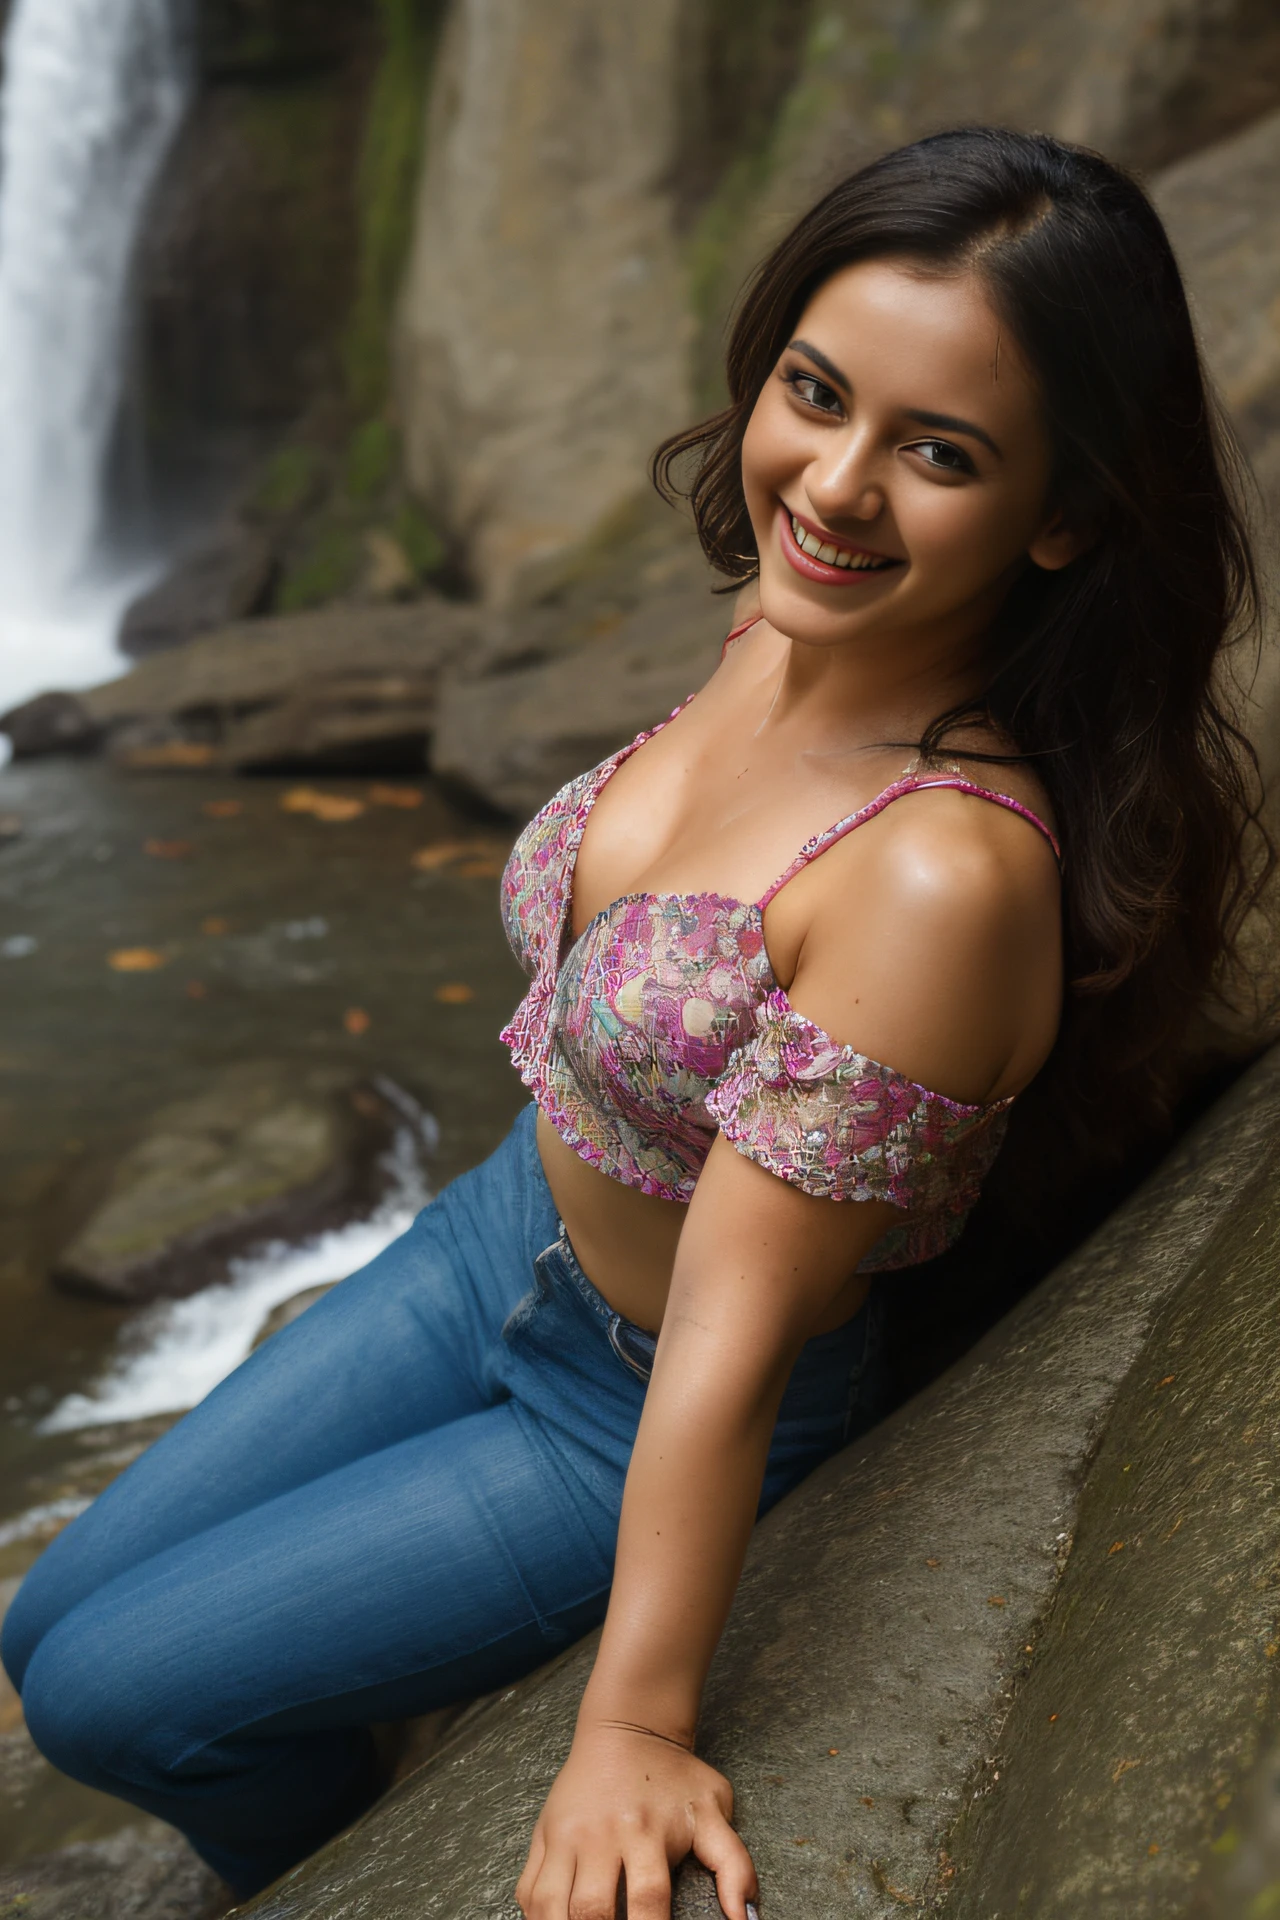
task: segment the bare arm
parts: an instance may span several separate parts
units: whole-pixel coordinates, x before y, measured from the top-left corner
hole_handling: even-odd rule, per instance
[[[720,1903],[731,1920],[743,1920],[758,1891],[749,1855],[731,1827],[732,1789],[692,1752],[702,1688],[740,1576],[779,1402],[798,1352],[863,1257],[900,1214],[884,1201],[844,1204],[811,1199],[716,1140],[683,1227],[652,1378],[626,1484],[611,1601],[599,1655],[583,1700],[573,1748],[536,1829],[518,1898],[532,1920],[612,1920],[619,1876],[626,1871],[630,1920],[668,1920],[671,1868],[690,1850],[716,1873]],[[892,1063],[897,1050],[911,1076],[963,1100],[985,1099],[1043,1012],[1035,967],[1021,967],[1021,988],[1006,963],[1011,889],[1021,885],[995,862],[955,860],[935,833],[936,857],[895,859],[896,880],[875,897],[913,960],[909,967],[872,966],[880,945],[864,908],[856,928],[837,912],[811,930],[791,990],[793,1002],[837,1037],[853,1040],[865,1022]],[[1057,939],[1051,914],[1043,937]]]

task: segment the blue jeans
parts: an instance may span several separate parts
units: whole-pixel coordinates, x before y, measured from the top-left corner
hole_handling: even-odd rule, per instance
[[[4,1627],[3,1656],[37,1745],[64,1772],[172,1822],[243,1898],[289,1868],[367,1807],[383,1786],[368,1723],[408,1717],[511,1683],[600,1621],[607,1603],[624,1480],[646,1388],[653,1337],[617,1316],[583,1274],[561,1229],[538,1157],[531,1106],[491,1158],[447,1187],[398,1242],[269,1341],[142,1457],[51,1544],[19,1590]],[[762,1511],[876,1415],[878,1345],[871,1308],[805,1346],[786,1391],[769,1456]]]

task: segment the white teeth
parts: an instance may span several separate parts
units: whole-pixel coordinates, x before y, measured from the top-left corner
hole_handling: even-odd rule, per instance
[[[817,536],[811,533],[792,514],[790,518],[794,538],[802,551],[826,564],[846,569],[851,567],[860,570],[877,570],[891,563],[880,557],[822,542]]]

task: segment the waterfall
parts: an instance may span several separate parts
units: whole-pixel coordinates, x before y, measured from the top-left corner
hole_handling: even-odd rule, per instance
[[[144,581],[135,555],[131,568],[105,551],[103,509],[107,462],[122,395],[130,269],[138,223],[185,102],[186,78],[178,0],[15,0],[6,37],[3,93],[0,97],[0,711],[42,689],[90,684],[122,669],[114,640],[124,606]]]

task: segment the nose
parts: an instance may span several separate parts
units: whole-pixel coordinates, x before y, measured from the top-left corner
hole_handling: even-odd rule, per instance
[[[836,527],[842,520],[873,521],[884,511],[886,500],[883,477],[878,470],[876,450],[868,435],[855,429],[826,455],[811,466],[806,476],[806,488],[816,513],[826,524]]]

